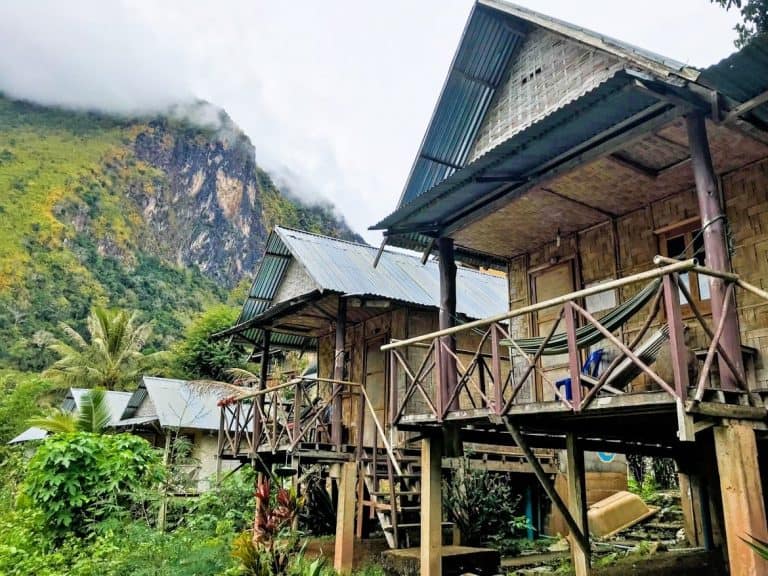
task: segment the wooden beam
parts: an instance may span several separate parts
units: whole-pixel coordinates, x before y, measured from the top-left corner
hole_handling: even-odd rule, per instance
[[[768,102],[768,91],[764,91],[756,96],[742,103],[728,111],[723,121],[727,123],[728,122],[735,119],[740,116],[765,103]]]
[[[742,540],[752,537],[768,542],[768,529],[766,529],[766,517],[755,433],[751,427],[743,424],[732,424],[727,426],[719,426],[714,429],[715,449],[720,480],[720,489],[723,507],[730,576],[750,576],[768,573],[768,560],[763,559]]]
[[[651,180],[655,180],[658,174],[657,171],[632,160],[620,156],[618,152],[608,155],[608,159],[615,163],[632,171],[639,175]]]
[[[546,494],[561,513],[577,545],[585,555],[589,555],[589,543],[576,520],[573,517],[568,507],[556,491],[552,483],[539,462],[532,450],[525,441],[522,434],[517,426],[511,422],[509,418],[503,418],[504,424],[508,431],[524,454]]]
[[[354,541],[355,533],[355,502],[357,478],[357,462],[345,462],[341,464],[341,471],[340,484],[338,493],[336,533],[335,540],[334,569],[340,574],[351,574],[353,566]]]
[[[442,570],[442,495],[441,491],[442,481],[442,440],[439,434],[422,439],[421,466],[421,524],[420,547],[420,576],[441,576]]]
[[[586,495],[584,451],[578,439],[574,433],[567,433],[566,438],[568,497],[568,508],[588,544],[587,500]],[[589,547],[585,551],[572,533],[569,537],[571,550],[572,566],[576,576],[587,576],[591,575],[590,554]]]
[[[542,187],[541,190],[560,199],[564,200],[588,209],[608,218],[615,218],[616,215],[608,211],[579,200],[573,198],[549,188]]]

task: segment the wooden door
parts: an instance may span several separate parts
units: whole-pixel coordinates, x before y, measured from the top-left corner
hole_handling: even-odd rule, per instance
[[[574,270],[571,260],[535,272],[532,276],[532,291],[534,302],[540,302],[557,297],[575,290]],[[568,376],[568,354],[543,356],[540,361],[540,365],[543,377],[554,384],[558,380]],[[560,307],[553,307],[534,313],[533,324],[535,335],[544,336],[548,334],[560,311]],[[537,390],[536,397],[539,401],[555,400],[555,396],[551,386],[543,382],[542,375],[538,375],[536,381]],[[558,328],[558,333],[565,331],[565,324],[563,320]]]
[[[386,342],[386,338],[377,337],[366,342],[364,363],[365,369],[363,384],[373,407],[376,417],[382,428],[386,430],[387,384],[385,354],[380,348]],[[364,418],[364,424],[363,441],[365,446],[374,446],[377,439],[376,424],[371,416],[370,409],[366,406]]]

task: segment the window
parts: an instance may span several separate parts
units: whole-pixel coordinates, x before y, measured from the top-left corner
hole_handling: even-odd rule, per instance
[[[669,229],[660,235],[660,248],[663,255],[674,258],[683,259],[695,257],[700,264],[705,263],[705,256],[704,243],[698,219]],[[694,272],[679,274],[682,281],[690,293],[697,307],[702,312],[707,314],[710,310],[710,291],[709,278]],[[690,308],[681,290],[679,299],[689,313]]]

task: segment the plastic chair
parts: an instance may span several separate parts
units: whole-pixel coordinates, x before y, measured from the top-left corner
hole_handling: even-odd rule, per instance
[[[595,378],[598,374],[604,350],[601,348],[595,350],[589,354],[586,361],[581,370],[582,374]],[[564,393],[565,399],[569,401],[572,400],[572,389],[571,378],[567,377],[556,381],[555,384],[558,390],[564,388]]]

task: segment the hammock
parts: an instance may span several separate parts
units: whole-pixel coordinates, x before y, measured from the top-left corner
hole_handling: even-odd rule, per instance
[[[661,283],[661,279],[655,279],[632,297],[613,309],[597,321],[609,331],[612,332],[621,326],[634,316],[651,298],[657,291]],[[576,340],[579,348],[587,347],[598,342],[604,338],[603,334],[595,327],[590,324],[576,329]],[[541,355],[553,355],[564,354],[568,352],[567,334],[559,332],[552,336]],[[514,339],[515,343],[526,353],[532,355],[536,353],[546,337],[533,337],[529,338]],[[508,339],[503,339],[500,344],[510,346],[512,342]]]

